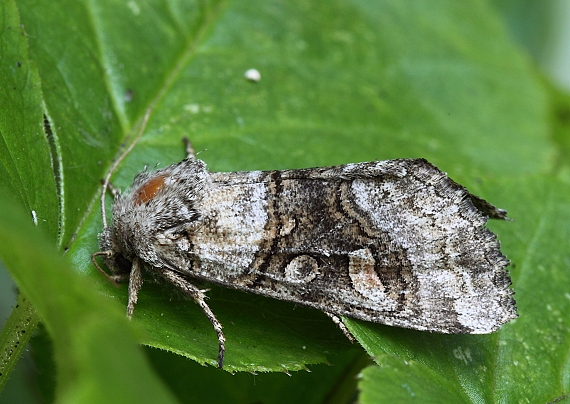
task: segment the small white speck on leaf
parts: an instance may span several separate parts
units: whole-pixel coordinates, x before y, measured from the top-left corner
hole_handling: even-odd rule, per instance
[[[254,82],[259,82],[261,78],[261,76],[260,72],[256,69],[252,68],[253,69],[249,69],[245,72],[244,77],[248,80]]]

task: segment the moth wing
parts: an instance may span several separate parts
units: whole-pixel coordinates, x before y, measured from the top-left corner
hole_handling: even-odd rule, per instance
[[[448,333],[489,333],[516,316],[508,274],[504,269],[509,264],[500,251],[495,235],[485,228],[486,215],[504,216],[504,212],[470,193],[425,160],[401,159],[324,168],[265,172],[229,173],[211,173],[212,185],[203,198],[200,225],[189,241],[191,262],[187,273],[227,286],[309,306],[332,313],[390,325]]]

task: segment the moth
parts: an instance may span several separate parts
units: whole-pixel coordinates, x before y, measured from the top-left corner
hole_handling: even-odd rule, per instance
[[[225,349],[225,339],[221,325],[205,300],[205,293],[191,282],[199,280],[315,308],[327,313],[348,337],[353,338],[339,317],[344,316],[382,324],[441,333],[489,334],[517,316],[509,274],[505,269],[510,263],[501,252],[496,236],[485,226],[488,218],[506,219],[506,212],[472,194],[424,159],[401,159],[350,164],[331,167],[276,171],[210,172],[203,161],[197,159],[188,142],[186,159],[162,169],[139,173],[126,193],[115,190],[111,225],[107,225],[104,210],[104,196],[110,173],[103,188],[102,207],[104,228],[100,236],[100,251],[91,255],[92,262],[113,283],[128,281],[127,316],[132,317],[145,270],[170,283],[197,302],[215,329],[218,339],[218,367],[222,368]],[[96,264],[99,256],[103,258],[109,273]]]

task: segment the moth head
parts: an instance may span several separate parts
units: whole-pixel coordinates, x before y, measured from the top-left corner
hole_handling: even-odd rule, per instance
[[[105,227],[99,238],[100,252],[94,254],[92,260],[99,270],[104,273],[95,263],[95,257],[101,256],[112,275],[105,274],[108,279],[130,272],[133,260],[140,259],[149,266],[161,266],[161,255],[168,246],[164,243],[176,239],[177,235],[186,234],[200,221],[199,208],[206,183],[210,179],[203,161],[190,158],[157,171],[143,171],[136,176],[130,188],[124,194],[116,190],[112,208],[112,222],[110,226]]]
[[[113,239],[113,235],[112,228],[106,227],[100,235],[99,238],[101,251],[93,253],[91,256],[91,260],[93,264],[110,282],[116,286],[119,279],[127,279],[130,272],[132,264],[130,260],[123,255],[118,244]],[[97,256],[101,256],[105,264],[110,271],[110,274],[99,265],[97,261]]]
[[[99,235],[99,243],[100,251],[92,254],[91,260],[94,265],[110,282],[116,286],[118,280],[126,280],[131,270],[132,262],[136,254],[129,236],[129,224],[134,223],[135,227],[139,226],[128,218],[134,213],[128,206],[128,199],[121,195],[120,190],[115,190],[115,197],[113,207],[113,217],[111,226],[106,226]],[[160,191],[161,181],[151,181],[147,187],[143,186],[136,190],[133,199],[135,206],[144,205],[153,198]],[[107,269],[102,268],[97,261],[97,257],[100,257]]]
[[[122,194],[117,194],[113,203],[113,214],[111,227],[101,240],[101,248],[117,252],[130,261],[138,257],[151,266],[160,266],[161,256],[170,241],[174,241],[178,235],[188,234],[200,220],[200,207],[205,190],[209,188],[206,184],[210,179],[203,162],[187,158],[181,162],[156,171],[143,171],[136,176],[130,188]],[[106,247],[102,247],[105,240]]]

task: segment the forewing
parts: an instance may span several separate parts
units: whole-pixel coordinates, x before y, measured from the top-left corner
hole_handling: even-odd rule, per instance
[[[203,197],[199,226],[192,234],[186,245],[191,263],[187,265],[189,274],[228,286],[310,306],[332,313],[396,326],[447,333],[488,333],[516,316],[508,274],[504,269],[509,264],[501,253],[495,235],[485,228],[486,218],[472,202],[483,201],[485,214],[505,214],[481,199],[473,196],[425,160],[402,159],[315,169],[238,173],[211,173],[212,187]]]

